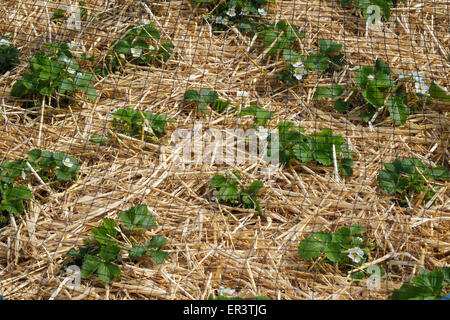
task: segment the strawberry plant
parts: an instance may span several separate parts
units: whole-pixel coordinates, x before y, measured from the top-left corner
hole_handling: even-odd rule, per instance
[[[380,11],[380,18],[383,17],[385,21],[389,20],[391,13],[391,9],[395,7],[397,3],[404,0],[341,0],[341,6],[346,7],[352,5],[361,12],[363,17],[368,20],[375,12],[371,10],[371,6],[377,6]]]
[[[395,289],[392,296],[392,300],[448,300],[448,293],[450,292],[450,267],[444,267],[442,268],[438,268],[432,271],[428,271],[420,268],[419,274],[413,278],[411,284],[403,284],[400,289]],[[445,297],[446,293],[447,297]]]
[[[236,116],[240,117],[247,116],[254,116],[254,126],[263,126],[267,124],[267,123],[272,117],[275,113],[274,112],[270,112],[261,107],[257,105],[251,105],[248,107],[246,107],[241,110],[241,112]]]
[[[333,152],[333,144],[335,151],[338,171],[343,173],[347,177],[351,176],[353,172],[352,168],[354,164],[352,159],[354,154],[349,148],[344,138],[339,135],[333,135],[332,130],[328,128],[324,128],[321,132],[315,132],[309,136],[302,133],[304,129],[296,126],[291,122],[278,122],[279,142],[279,157],[281,162],[287,164],[293,159],[305,163],[315,162],[325,166],[330,166],[334,165]]]
[[[164,42],[161,41],[160,34],[153,24],[147,24],[137,23],[128,27],[113,44],[109,50],[108,59],[108,67],[110,72],[115,72],[119,68],[123,68],[126,63],[129,63],[142,66],[161,66],[169,59],[173,52],[174,46],[170,41]]]
[[[164,114],[158,113],[154,114],[138,110],[126,108],[122,108],[110,113],[113,117],[111,129],[116,132],[145,141],[157,142],[164,134],[168,122],[175,122],[175,120]],[[91,135],[90,141],[104,145],[111,141],[112,137],[108,135],[105,140],[102,135]]]
[[[263,19],[268,14],[268,10],[265,6],[269,3],[265,0],[227,0],[223,1],[213,0],[194,0],[198,5],[202,5],[210,10],[210,13],[205,16],[207,21],[214,23],[216,30],[222,30],[227,29],[231,26],[235,26],[242,32],[250,32],[256,29],[261,24]]]
[[[1,75],[12,69],[14,67],[19,64],[19,50],[7,40],[9,37],[9,35],[5,35],[0,38],[0,75]]]
[[[261,213],[261,209],[257,195],[259,191],[263,188],[263,183],[258,180],[254,181],[247,189],[239,188],[239,184],[238,180],[242,180],[240,174],[234,171],[233,176],[228,174],[222,175],[218,174],[211,179],[210,183],[218,192],[219,201],[230,206],[241,206],[246,209],[255,209],[259,213]]]
[[[60,152],[41,151],[40,149],[33,149],[27,153],[29,159],[18,159],[0,164],[0,194],[1,198],[0,209],[0,224],[5,223],[7,214],[19,214],[24,212],[24,200],[30,200],[33,196],[31,191],[25,184],[38,185],[42,183],[47,183],[57,190],[63,186],[69,180],[76,179],[76,174],[79,169],[77,160]],[[35,174],[39,177],[40,181],[38,181]]]
[[[93,101],[97,96],[96,90],[91,83],[96,79],[91,72],[84,70],[80,67],[70,51],[68,44],[64,43],[58,44],[47,43],[46,48],[49,52],[38,51],[30,61],[30,71],[28,71],[18,80],[14,84],[11,91],[12,96],[20,98],[27,97],[33,99],[41,99],[44,97],[52,97],[58,99],[72,94],[77,91],[81,91],[86,92],[89,99]]]
[[[66,255],[68,260],[66,265],[74,264],[81,268],[81,278],[87,278],[97,273],[98,278],[105,283],[109,283],[120,276],[120,270],[119,265],[123,263],[124,258],[132,261],[136,261],[149,255],[156,263],[161,264],[168,258],[168,253],[162,250],[167,241],[165,237],[159,236],[154,236],[143,244],[139,242],[135,242],[135,238],[140,235],[146,230],[155,228],[157,226],[154,217],[149,211],[147,205],[140,205],[118,214],[121,224],[117,224],[114,219],[104,218],[101,225],[91,230],[92,238],[88,238],[84,240],[84,246],[78,246],[78,250],[73,247]]]
[[[199,89],[201,90],[197,90],[191,89],[186,91],[184,95],[184,100],[185,104],[193,105],[200,110],[203,114],[208,114],[207,106],[208,106],[219,113],[223,113],[231,102],[229,100],[225,100],[219,99],[218,94],[216,91],[204,88]]]
[[[433,180],[449,180],[450,178],[449,170],[446,168],[441,166],[433,168],[426,167],[420,160],[411,158],[405,159],[397,159],[391,163],[385,163],[384,165],[385,169],[378,174],[378,178],[380,189],[390,195],[393,195],[398,202],[403,206],[413,201],[416,196],[423,194],[423,200],[426,201],[430,200],[439,189],[439,187],[433,183]]]
[[[304,260],[320,259],[327,263],[334,263],[351,269],[362,265],[367,262],[370,248],[374,244],[368,243],[363,238],[362,233],[367,228],[356,224],[349,227],[340,228],[334,232],[317,232],[311,233],[299,243],[298,250],[300,257]],[[354,279],[361,279],[366,275],[370,275],[371,271],[366,269],[362,272],[355,272],[350,276]],[[384,276],[384,271],[380,266],[380,276]]]

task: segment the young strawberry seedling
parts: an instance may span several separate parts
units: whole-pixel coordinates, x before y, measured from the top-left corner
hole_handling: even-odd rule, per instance
[[[163,263],[168,257],[168,253],[160,249],[167,243],[166,237],[158,236],[154,236],[143,244],[134,241],[137,236],[141,236],[145,230],[156,228],[156,221],[146,205],[140,205],[118,214],[121,224],[117,224],[114,219],[104,218],[102,225],[91,230],[93,238],[88,238],[84,240],[84,246],[78,246],[78,250],[73,247],[67,254],[68,261],[65,266],[74,264],[81,268],[81,278],[87,278],[96,273],[99,279],[105,283],[109,283],[120,276],[121,272],[119,267],[123,262],[124,256],[129,258],[130,261],[136,261],[148,255],[158,264]],[[129,240],[133,238],[133,243]]]
[[[246,209],[255,209],[258,213],[262,213],[257,194],[264,186],[261,181],[257,180],[251,183],[251,185],[246,189],[240,188],[238,180],[242,180],[240,174],[234,171],[233,176],[228,174],[222,175],[218,174],[211,179],[210,183],[218,192],[218,200],[222,203],[237,207],[241,206]]]
[[[223,1],[215,0],[194,0],[198,5],[202,5],[212,11],[205,16],[206,20],[214,24],[215,30],[225,30],[235,25],[242,33],[251,32],[257,29],[260,24],[264,23],[265,19],[264,18],[268,13],[268,9],[266,6],[268,2],[265,0],[227,0]]]
[[[416,196],[426,202],[430,200],[440,188],[432,180],[450,180],[449,170],[445,167],[428,168],[419,159],[408,158],[406,159],[397,159],[393,162],[384,164],[385,170],[379,171],[378,178],[380,189],[389,194],[394,196],[396,201],[402,206],[414,203]]]
[[[113,116],[111,129],[115,132],[123,134],[144,141],[149,141],[155,143],[163,136],[168,122],[175,122],[175,120],[164,114],[159,114],[161,113],[154,114],[142,111],[127,108],[123,108],[115,111],[110,115]],[[94,134],[89,141],[103,145],[105,145],[111,141],[112,137],[109,135],[105,138],[100,135]]]
[[[19,50],[13,45],[8,41],[9,37],[9,35],[3,35],[0,39],[0,75],[4,74],[5,73],[13,68],[17,65],[19,64]]]
[[[366,228],[360,225],[352,225],[348,227],[341,228],[334,232],[314,232],[300,242],[298,248],[299,255],[304,260],[320,259],[327,263],[334,263],[346,269],[358,267],[364,264],[368,259],[370,247],[374,245],[366,242],[363,238],[362,233]],[[364,272],[355,272],[350,276],[354,279],[362,279],[365,275],[369,275],[372,273],[366,269]],[[380,266],[381,274],[378,276],[383,276],[384,271]]]
[[[60,152],[41,151],[40,149],[33,149],[27,153],[30,159],[18,159],[0,164],[0,194],[1,198],[0,211],[0,224],[6,222],[6,216],[9,214],[19,214],[24,212],[24,200],[28,200],[32,198],[33,194],[26,184],[36,186],[44,183],[51,186],[52,189],[59,191],[66,186],[69,180],[76,179],[76,174],[79,169],[77,160]]]
[[[161,40],[159,31],[151,24],[137,23],[128,27],[125,32],[121,34],[118,40],[114,42],[109,50],[108,59],[107,57],[109,73],[115,72],[120,68],[124,68],[127,63],[142,66],[154,66],[161,67],[169,59],[173,52],[174,46],[170,41],[162,42]]]
[[[398,289],[394,289],[392,300],[448,300],[448,294],[450,291],[450,267],[441,267],[443,268],[438,268],[432,271],[428,271],[421,268],[420,267],[419,274],[413,278],[411,284],[404,284]]]
[[[331,129],[325,128],[320,132],[316,132],[308,136],[303,134],[304,129],[296,126],[291,122],[278,122],[279,142],[279,158],[282,163],[289,164],[294,159],[302,163],[307,163],[314,162],[326,166],[333,166],[335,160],[333,154],[336,154],[336,164],[339,172],[342,172],[347,178],[353,174],[353,168],[354,163],[352,159],[354,154],[349,148],[344,138],[339,135],[334,135]],[[270,136],[269,141],[270,144]]]
[[[184,100],[185,104],[189,105],[193,105],[204,114],[208,114],[207,105],[214,110],[219,113],[223,113],[231,102],[229,100],[225,100],[219,99],[218,94],[216,91],[204,88],[199,89],[201,90],[197,90],[191,89],[186,91],[184,95]]]
[[[38,51],[30,61],[30,71],[28,71],[18,80],[14,84],[11,91],[11,95],[15,97],[22,98],[38,99],[39,102],[43,97],[55,99],[59,105],[60,98],[67,99],[73,94],[78,91],[82,91],[87,93],[87,97],[92,101],[96,99],[97,93],[92,84],[95,80],[94,75],[90,72],[82,69],[74,58],[67,43],[56,44],[48,43],[46,45],[47,52],[42,51]]]

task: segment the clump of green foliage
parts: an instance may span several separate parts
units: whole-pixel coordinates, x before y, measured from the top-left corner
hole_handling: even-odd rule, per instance
[[[334,164],[333,155],[333,145],[334,145],[338,170],[348,177],[354,173],[352,168],[354,164],[353,160],[354,152],[350,150],[344,138],[339,135],[333,134],[332,130],[328,128],[324,128],[321,132],[316,132],[308,136],[303,134],[304,129],[295,125],[291,122],[280,122],[277,127],[279,134],[279,158],[282,163],[288,164],[294,159],[300,162],[305,163],[315,162],[325,166],[331,166]]]
[[[408,158],[406,159],[397,159],[391,163],[385,163],[384,165],[385,169],[380,171],[378,175],[378,178],[380,189],[384,191],[388,194],[394,196],[399,203],[403,206],[413,202],[416,196],[424,193],[423,198],[424,202],[430,200],[439,189],[439,187],[432,180],[446,180],[450,179],[449,171],[446,167],[440,166],[433,168],[426,167],[420,160],[412,158]]]
[[[420,268],[419,274],[413,278],[411,284],[403,284],[400,289],[395,289],[392,296],[392,300],[449,300],[444,296],[449,293],[450,287],[450,267],[445,267],[443,268],[438,268],[432,271],[428,271]]]
[[[24,212],[24,200],[28,200],[32,198],[33,194],[26,184],[37,185],[40,183],[35,176],[31,169],[32,168],[45,184],[47,183],[57,190],[66,182],[72,179],[76,179],[76,174],[80,167],[76,159],[61,152],[42,151],[39,149],[33,149],[27,153],[29,159],[18,159],[0,164],[0,196],[1,200],[0,207],[0,224],[5,223],[7,214],[12,214],[16,215]]]
[[[97,98],[97,92],[92,84],[95,80],[94,75],[89,71],[82,69],[74,58],[67,43],[56,44],[48,43],[46,45],[47,52],[38,51],[30,61],[30,71],[25,72],[23,76],[18,80],[14,84],[11,91],[12,96],[20,98],[27,97],[33,99],[41,99],[44,97],[53,97],[57,99],[69,96],[77,91],[81,91],[86,92],[89,99],[93,101]]]
[[[369,8],[372,6],[377,6],[380,10],[380,17],[384,18],[385,22],[389,20],[391,13],[391,9],[395,7],[397,3],[405,0],[341,0],[341,6],[345,7],[353,5],[354,8],[359,10],[362,14],[365,19],[369,19],[375,12]]]
[[[314,232],[300,242],[298,248],[298,253],[303,260],[309,260],[318,259],[322,260],[326,263],[333,263],[352,269],[360,266],[367,262],[370,248],[374,245],[364,240],[362,233],[366,229],[364,226],[355,224],[348,227],[341,228],[333,232]],[[366,269],[359,272],[355,272],[350,275],[354,279],[362,279],[364,276],[372,274],[371,270]],[[385,270],[378,266],[380,271],[379,277],[381,277],[385,274]]]
[[[223,175],[217,174],[211,179],[210,183],[218,192],[218,198],[220,202],[236,207],[241,206],[246,209],[255,209],[259,213],[261,213],[261,209],[259,201],[257,197],[258,192],[264,187],[263,182],[257,180],[251,183],[251,185],[246,189],[239,186],[239,181],[241,180],[241,176],[238,172],[234,172],[233,175],[227,174]]]
[[[149,255],[156,263],[161,264],[168,258],[168,253],[161,249],[167,243],[167,239],[162,236],[154,236],[143,244],[139,242],[134,242],[136,237],[141,236],[145,230],[156,228],[156,221],[146,205],[140,205],[118,214],[121,224],[117,224],[114,219],[104,218],[101,225],[91,230],[93,238],[88,238],[84,240],[84,246],[78,246],[78,250],[73,247],[67,254],[68,261],[66,265],[70,265],[74,264],[81,268],[81,278],[87,278],[96,273],[98,278],[105,283],[109,283],[120,276],[120,270],[119,265],[123,263],[123,256],[121,253],[128,252],[128,258],[132,261],[136,261]]]
[[[116,72],[119,68],[123,68],[128,63],[141,66],[161,66],[167,61],[173,53],[174,46],[170,41],[162,42],[159,31],[155,28],[153,24],[147,24],[137,23],[128,27],[113,44],[109,50],[108,59],[108,68],[110,72]]]
[[[251,105],[248,107],[246,107],[240,110],[242,111],[237,115],[238,117],[249,116],[254,116],[254,126],[265,126],[275,113],[276,112],[271,112],[264,109],[264,108],[257,105]]]
[[[121,108],[111,114],[113,117],[111,129],[115,132],[123,134],[144,141],[157,142],[164,134],[168,122],[175,122],[175,120],[164,114],[158,113],[154,114],[138,110],[126,108]],[[100,135],[94,134],[89,141],[103,145],[105,145],[111,141],[112,137],[110,134],[105,138]]]
[[[0,75],[5,73],[10,70],[14,67],[19,64],[19,54],[20,54],[18,49],[8,41],[9,37],[9,35],[3,35],[0,39]]]
[[[216,91],[204,88],[199,89],[201,90],[197,90],[191,89],[186,91],[184,95],[184,99],[185,103],[193,105],[200,110],[203,114],[208,114],[207,105],[214,110],[219,113],[223,113],[231,102],[229,100],[225,100],[219,99],[218,93]]]
[[[258,28],[265,20],[264,18],[268,12],[266,6],[268,2],[265,0],[227,0],[223,1],[213,0],[194,0],[197,4],[209,9],[210,13],[205,16],[206,20],[213,23],[216,30],[225,30],[232,26],[236,26],[242,33],[251,32]]]

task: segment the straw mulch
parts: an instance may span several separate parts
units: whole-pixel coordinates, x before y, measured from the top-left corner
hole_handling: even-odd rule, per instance
[[[311,73],[299,85],[289,88],[273,81],[278,64],[261,56],[260,44],[234,30],[215,32],[201,18],[203,10],[194,11],[191,1],[125,1],[87,0],[93,20],[83,24],[81,30],[70,30],[49,21],[56,8],[67,8],[68,1],[0,0],[0,34],[13,33],[13,42],[22,52],[21,65],[1,77],[0,162],[20,158],[29,150],[38,147],[44,150],[61,151],[76,157],[82,165],[80,178],[64,192],[52,193],[43,201],[32,200],[26,213],[12,219],[8,225],[0,229],[0,295],[10,299],[205,299],[221,286],[236,289],[241,297],[265,295],[272,299],[389,299],[392,290],[411,280],[421,266],[429,270],[449,265],[450,198],[447,185],[443,185],[434,205],[428,207],[420,201],[407,208],[392,205],[392,199],[378,190],[377,175],[385,163],[400,157],[415,157],[430,165],[448,165],[448,107],[436,104],[411,115],[405,125],[397,128],[389,117],[381,116],[372,128],[361,124],[357,112],[344,115],[336,113],[327,101],[312,101],[316,86],[350,82],[355,73],[346,69],[336,75]],[[329,127],[346,138],[355,155],[354,176],[345,180],[336,176],[332,167],[301,165],[295,168],[280,168],[271,176],[261,174],[264,163],[247,163],[239,166],[178,163],[170,133],[177,128],[191,128],[195,120],[203,120],[203,128],[225,129],[239,126],[235,114],[201,116],[182,107],[185,89],[200,87],[217,90],[221,98],[238,103],[237,90],[250,91],[249,102],[276,112],[272,125],[282,121],[294,121],[309,133]],[[318,38],[329,38],[343,44],[348,66],[372,65],[378,56],[389,64],[396,73],[418,71],[448,90],[449,59],[448,6],[442,1],[406,1],[393,10],[391,20],[380,30],[367,30],[363,19],[340,7],[338,1],[296,0],[270,3],[270,20],[286,19],[306,34],[301,44],[303,51],[310,53],[316,51]],[[94,104],[78,93],[79,106],[68,108],[21,109],[21,102],[9,96],[11,85],[28,67],[28,60],[46,41],[59,42],[81,41],[81,50],[99,55],[100,62],[104,51],[128,25],[140,21],[155,21],[164,38],[175,43],[175,55],[161,68],[130,68],[123,74],[101,78],[96,87],[101,96]],[[61,269],[67,250],[80,244],[105,217],[117,219],[119,212],[141,202],[150,208],[158,223],[157,229],[146,232],[144,236],[163,235],[168,239],[169,260],[159,266],[150,260],[122,265],[120,278],[107,285],[93,278],[82,281],[79,289],[68,289],[65,284],[67,273]],[[346,273],[330,265],[301,261],[297,252],[298,243],[310,231],[332,231],[355,223],[366,225],[366,237],[376,245],[369,261],[384,267],[387,272],[379,290],[368,290],[364,279],[356,286]],[[146,111],[166,113],[178,121],[168,128],[169,134],[156,145],[124,138],[111,146],[101,146],[88,142],[91,135],[106,133],[108,111],[126,106]],[[212,189],[208,182],[215,173],[239,171],[246,186],[256,179],[263,179],[265,187],[260,196],[263,213],[258,217],[250,211],[232,212],[230,208],[211,201]],[[242,118],[240,126],[249,127],[252,119]]]

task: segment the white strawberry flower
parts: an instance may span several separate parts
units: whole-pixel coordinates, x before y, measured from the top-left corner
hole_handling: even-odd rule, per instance
[[[374,80],[375,78],[376,77],[372,74],[371,74],[366,77],[370,80]]]
[[[235,7],[231,7],[226,13],[229,17],[233,17],[236,16],[236,11]]]
[[[76,72],[76,70],[70,67],[68,67],[67,70],[68,73],[71,74],[75,74]]]
[[[133,57],[140,57],[142,54],[142,48],[131,48],[131,53]]]
[[[247,7],[243,7],[245,8],[242,8],[241,13],[241,15],[249,15],[249,13],[250,13],[248,8]]]
[[[244,98],[244,99],[249,97],[249,92],[247,91],[239,91],[238,89],[237,93],[237,97],[241,97]]]
[[[258,8],[258,13],[262,16],[266,16],[267,15],[267,11],[261,8],[259,10]]]
[[[228,25],[229,21],[228,17],[223,17],[222,20],[221,24],[222,23],[224,25]]]
[[[356,263],[359,263],[364,256],[364,253],[361,248],[357,247],[355,247],[348,250],[348,257]]]
[[[428,90],[429,90],[429,86],[427,86],[423,80],[419,81],[416,81],[415,83],[415,87],[416,93],[423,94],[423,95],[427,94]]]
[[[69,48],[70,49],[72,50],[77,48],[81,45],[80,42],[76,42],[73,40],[68,44]]]
[[[0,39],[0,46],[9,46],[10,44],[10,42],[8,40],[4,39]]]
[[[293,63],[292,62],[292,66],[296,68],[303,67],[304,67],[304,65],[301,59],[298,60]]]
[[[211,201],[215,201],[216,200],[218,195],[219,195],[219,192],[216,190],[214,190],[212,195],[211,197]]]
[[[220,286],[219,289],[219,295],[225,295],[230,296],[234,294],[235,292],[235,290],[230,288],[225,288],[222,286]]]
[[[297,62],[298,65],[299,66],[294,69],[294,73],[293,75],[297,80],[301,80],[306,74],[307,76],[307,72],[306,68],[302,62]]]
[[[62,161],[63,165],[64,165],[69,168],[70,168],[74,165],[73,164],[70,159],[71,158],[66,158]]]
[[[152,127],[150,126],[144,126],[146,125],[142,126],[143,131],[147,132],[151,134],[152,134],[154,133]]]
[[[256,132],[258,139],[262,140],[266,140],[269,135],[270,131],[262,126],[259,126]]]

